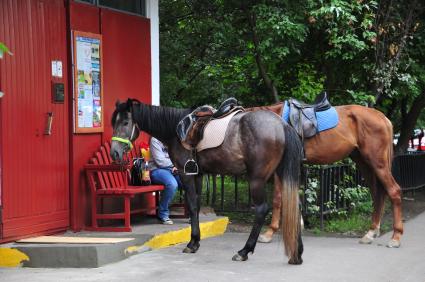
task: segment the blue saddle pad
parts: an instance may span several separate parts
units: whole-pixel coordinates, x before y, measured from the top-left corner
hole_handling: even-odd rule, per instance
[[[339,121],[338,115],[336,110],[333,106],[329,109],[324,111],[318,112],[316,112],[316,116],[318,124],[318,130],[319,132],[327,130],[336,127]],[[282,114],[282,119],[288,123],[289,123],[289,113],[290,109],[288,103],[288,101],[284,101],[284,108]]]

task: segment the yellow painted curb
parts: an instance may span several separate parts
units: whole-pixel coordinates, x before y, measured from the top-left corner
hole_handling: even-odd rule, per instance
[[[29,261],[29,257],[24,253],[16,249],[8,248],[0,248],[0,267],[14,267],[21,266],[22,262],[25,261]]]
[[[181,230],[166,232],[168,233],[159,234],[155,236],[150,240],[143,245],[149,247],[153,249],[158,249],[177,244],[188,242],[190,241],[190,235],[191,231],[190,226]],[[229,221],[228,217],[224,217],[213,221],[201,223],[200,224],[201,239],[221,235],[225,232]]]
[[[143,245],[154,249],[158,249],[177,244],[188,242],[190,241],[191,228],[188,227],[181,230],[176,231],[172,231],[162,234],[157,235]],[[221,235],[225,232],[229,219],[225,217],[213,221],[201,223],[200,225],[201,239],[216,236]]]

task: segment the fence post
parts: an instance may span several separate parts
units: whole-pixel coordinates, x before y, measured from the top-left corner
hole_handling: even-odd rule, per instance
[[[209,179],[210,181],[210,176],[208,173],[206,176],[206,201],[208,206],[210,203],[210,186]]]
[[[323,230],[324,226],[324,188],[324,169],[322,168],[320,168],[320,175],[319,179],[320,185],[320,229]]]
[[[234,180],[235,196],[235,210],[237,210],[238,206],[238,183],[237,176],[234,176]]]
[[[221,209],[223,212],[224,208],[224,175],[220,175],[221,177]]]
[[[214,174],[212,177],[213,184],[212,199],[212,205],[215,205],[216,201],[216,192],[217,188],[216,177],[218,175]]]

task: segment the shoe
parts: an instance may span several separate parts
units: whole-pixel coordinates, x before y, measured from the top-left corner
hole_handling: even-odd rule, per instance
[[[173,221],[171,219],[167,218],[163,219],[159,218],[159,220],[160,220],[162,224],[167,225],[172,225],[173,223]]]

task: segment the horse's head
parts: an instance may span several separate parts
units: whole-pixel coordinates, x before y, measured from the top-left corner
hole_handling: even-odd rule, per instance
[[[134,106],[140,102],[130,99],[128,99],[127,102],[120,103],[118,100],[116,103],[116,108],[112,115],[112,119],[113,135],[111,145],[111,149],[110,153],[113,160],[116,161],[122,161],[125,153],[131,150],[133,145],[132,144],[137,138],[139,136],[140,130],[137,123],[134,119]]]

